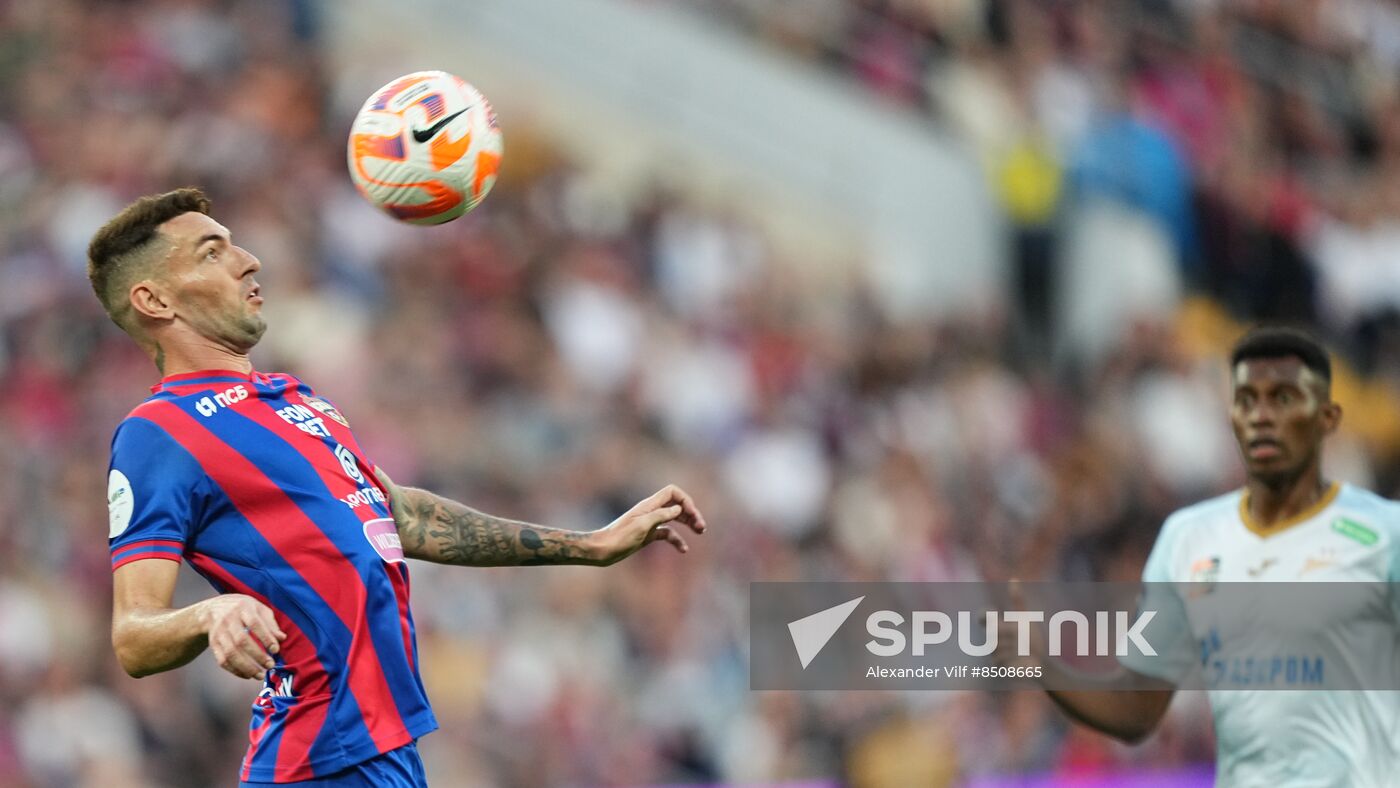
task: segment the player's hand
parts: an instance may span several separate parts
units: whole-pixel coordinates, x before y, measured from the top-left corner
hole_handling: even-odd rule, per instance
[[[676,485],[668,485],[637,504],[608,526],[591,534],[596,563],[607,566],[620,561],[650,543],[660,541],[668,542],[680,552],[685,553],[689,549],[680,532],[684,527],[697,534],[703,534],[707,524],[689,494]]]
[[[1033,623],[1028,629],[1027,655],[1020,655],[1020,626],[1003,618],[998,621],[998,637],[996,649],[993,653],[993,658],[998,665],[1005,667],[1034,667],[1043,665],[1043,658],[1047,652],[1045,640],[1041,628]],[[1019,581],[1013,578],[1009,583],[1006,610],[1026,610],[1023,592]]]
[[[240,594],[224,594],[205,601],[199,619],[208,636],[209,645],[220,667],[241,678],[261,679],[275,664],[273,657],[279,650],[279,643],[287,637],[277,624],[272,609],[251,597]]]

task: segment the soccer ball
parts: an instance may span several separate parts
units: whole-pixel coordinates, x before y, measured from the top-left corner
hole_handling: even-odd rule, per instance
[[[493,187],[500,162],[503,143],[494,112],[484,96],[461,78],[439,71],[421,71],[399,77],[376,91],[363,105],[352,124],[347,147],[348,165],[353,182],[368,201],[397,219],[414,224],[439,224],[458,218],[475,207]]]

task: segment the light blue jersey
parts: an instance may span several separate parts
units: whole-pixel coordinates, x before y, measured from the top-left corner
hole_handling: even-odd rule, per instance
[[[1376,677],[1376,671],[1400,671],[1400,607],[1388,586],[1400,579],[1400,505],[1348,485],[1334,485],[1317,504],[1288,522],[1274,525],[1267,535],[1250,521],[1242,490],[1177,511],[1164,524],[1142,575],[1146,583],[1197,583],[1194,593],[1209,594],[1210,583],[1348,583],[1366,591],[1353,594],[1308,594],[1331,605],[1324,614],[1281,604],[1262,605],[1245,616],[1237,608],[1186,601],[1193,648],[1179,653],[1175,660],[1123,659],[1126,667],[1173,682],[1193,667],[1217,673],[1207,686],[1257,686],[1266,681],[1271,689],[1214,689],[1209,693],[1217,734],[1217,784],[1221,786],[1391,786],[1400,784],[1400,692],[1290,689],[1318,680],[1323,668]],[[1240,670],[1240,654],[1265,655],[1277,670]],[[1280,642],[1293,651],[1280,654]]]

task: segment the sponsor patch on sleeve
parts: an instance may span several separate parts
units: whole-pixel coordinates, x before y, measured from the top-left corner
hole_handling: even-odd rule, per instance
[[[107,497],[109,516],[109,538],[115,538],[125,531],[130,524],[134,509],[134,493],[129,480],[120,470],[112,469],[109,474],[109,483]]]

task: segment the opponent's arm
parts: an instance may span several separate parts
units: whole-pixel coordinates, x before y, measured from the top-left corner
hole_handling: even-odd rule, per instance
[[[1042,629],[1032,628],[1028,656],[1019,656],[1010,645],[1019,641],[1014,624],[1003,620],[1000,627],[996,657],[1004,664],[1038,668],[1039,681],[1053,702],[1074,721],[1129,744],[1137,743],[1152,733],[1163,718],[1175,691],[1173,684],[1137,672],[1121,665],[1110,674],[1090,674],[1076,670],[1049,656]],[[1011,606],[1018,609],[1025,607],[1019,583],[1013,580],[1010,587]],[[1085,689],[1049,689],[1058,686],[1077,686]]]
[[[437,563],[474,566],[577,564],[600,566],[612,565],[654,541],[667,541],[682,553],[689,549],[677,530],[678,523],[699,534],[705,530],[704,519],[687,493],[672,484],[640,502],[607,527],[596,531],[580,532],[547,527],[493,516],[425,490],[395,485],[387,475],[377,470],[378,479],[390,495],[392,511],[406,556]]]
[[[272,658],[286,634],[277,626],[272,610],[249,596],[237,594],[220,595],[183,608],[170,608],[180,564],[164,559],[146,559],[124,564],[114,572],[113,648],[124,670],[135,678],[177,668],[191,661],[206,648],[212,648],[220,667],[242,678],[259,678],[275,665]]]
[[[1146,738],[1162,720],[1176,690],[1172,684],[1121,665],[1109,673],[1088,673],[1074,669],[1050,655],[1043,628],[1031,627],[1028,654],[1022,656],[1011,644],[1019,644],[1018,625],[1002,619],[998,625],[996,659],[1003,664],[1037,669],[1036,675],[1052,701],[1074,721],[1132,745]],[[1008,587],[1009,607],[1020,610],[1026,608],[1021,583],[1013,578]],[[1085,687],[1077,690],[1049,689],[1064,686]]]
[[[1129,744],[1140,742],[1154,731],[1163,718],[1175,691],[1173,687],[1153,690],[1046,690],[1052,701],[1071,718],[1078,722]]]

